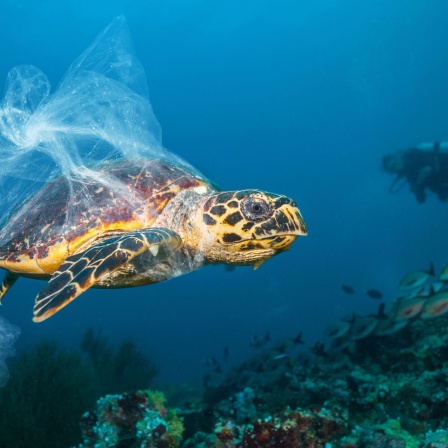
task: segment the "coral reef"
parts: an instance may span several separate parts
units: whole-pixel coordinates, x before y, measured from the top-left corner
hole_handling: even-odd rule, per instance
[[[165,399],[162,393],[145,390],[117,395],[108,395],[98,400],[96,410],[83,415],[81,422],[83,441],[79,448],[117,447],[122,448],[134,447],[149,448],[174,448],[178,447],[182,437],[183,427],[182,421],[177,415],[175,411],[167,409],[164,405]]]
[[[402,428],[399,420],[389,419],[383,424],[371,426],[367,425],[363,427],[357,426],[354,428],[349,436],[342,439],[340,445],[344,448],[417,448],[422,446],[421,438],[413,436]]]
[[[347,417],[342,410],[335,408],[331,409],[307,410],[297,409],[286,409],[273,416],[266,417],[262,419],[257,418],[249,423],[237,425],[231,420],[222,419],[216,423],[213,434],[199,433],[184,443],[183,448],[213,447],[220,448],[231,448],[235,447],[248,448],[266,448],[270,447],[287,448],[324,448],[328,442],[343,434],[348,429]]]
[[[185,447],[216,447],[220,448],[239,447],[246,448],[270,446],[305,448],[312,447],[371,448],[423,448],[448,447],[448,316],[444,315],[430,321],[418,319],[395,334],[379,336],[372,333],[362,339],[354,340],[342,347],[307,351],[298,355],[279,358],[269,349],[263,350],[237,367],[223,374],[220,381],[205,390],[203,407],[195,405],[198,415],[213,415],[195,434],[188,426],[193,409],[188,409],[189,417],[186,421],[186,432],[190,438],[183,443]],[[214,421],[214,428],[209,425]]]
[[[406,315],[406,326],[383,326],[389,318],[381,306],[372,330],[372,316],[335,325],[331,333],[332,345],[321,343],[299,353],[296,348],[302,341],[300,335],[269,348],[269,340],[256,348],[256,354],[226,372],[212,362],[202,389],[191,384],[171,391],[170,402],[176,411],[165,408],[165,394],[146,390],[147,384],[156,373],[156,368],[140,354],[133,343],[126,341],[115,351],[101,335],[90,330],[85,335],[82,346],[88,357],[67,353],[53,344],[39,346],[35,353],[23,354],[14,360],[18,368],[6,388],[0,391],[0,446],[66,446],[76,440],[74,414],[86,411],[81,420],[83,442],[79,448],[149,448],[400,448],[448,448],[448,313],[444,312],[446,303],[437,296],[439,310],[429,319],[414,311]],[[115,392],[98,400],[95,411],[87,411],[100,391]],[[409,279],[422,278],[432,278],[430,273],[415,272]],[[437,294],[447,291],[445,276]],[[432,300],[435,287],[430,284],[428,297]],[[61,389],[67,399],[60,401]],[[138,392],[124,392],[124,388]]]

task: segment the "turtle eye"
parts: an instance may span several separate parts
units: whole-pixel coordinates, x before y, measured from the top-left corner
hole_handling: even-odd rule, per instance
[[[246,219],[253,221],[260,221],[270,217],[271,213],[271,209],[268,203],[259,198],[251,198],[249,197],[242,202],[241,207],[243,214]]]

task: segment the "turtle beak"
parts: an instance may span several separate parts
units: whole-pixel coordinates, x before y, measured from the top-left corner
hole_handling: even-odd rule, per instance
[[[307,230],[305,222],[299,210],[296,206],[294,202],[289,203],[282,205],[276,210],[271,218],[257,227],[255,231],[256,240],[271,239],[273,244],[275,240],[285,239],[289,240],[290,244],[299,236],[307,236]]]
[[[291,201],[290,203],[284,204],[275,211],[271,219],[262,224],[255,230],[256,240],[263,245],[265,249],[269,249],[273,251],[277,254],[281,252],[289,250],[289,249],[298,236],[307,236],[307,231],[305,221],[295,203]],[[261,260],[254,264],[254,269],[258,268],[265,260]]]
[[[289,227],[296,230],[288,234],[299,236],[305,236],[308,234],[306,225],[304,220],[299,209],[295,206],[289,205],[285,205],[283,212],[285,215],[289,217]]]

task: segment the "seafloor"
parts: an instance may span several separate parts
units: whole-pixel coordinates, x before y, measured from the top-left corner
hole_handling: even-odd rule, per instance
[[[263,447],[299,448],[340,447],[349,448],[448,447],[448,317],[443,316],[429,320],[417,319],[398,332],[387,336],[371,335],[334,349],[316,346],[310,351],[297,355],[279,355],[279,348],[265,348],[236,368],[223,373],[217,368],[209,372],[205,380],[206,384],[202,394],[187,387],[172,394],[169,400],[170,412],[163,405],[158,413],[135,393],[109,398],[115,403],[104,410],[104,399],[96,412],[83,420],[84,447],[112,446],[127,447],[238,447],[254,448]],[[115,431],[110,446],[102,434],[123,424],[128,418],[132,422],[131,427],[136,428],[145,420],[146,438],[129,429]],[[168,421],[174,414],[183,420],[184,433],[180,435],[180,420]],[[129,406],[128,402],[141,403],[136,407]]]
[[[144,388],[157,374],[157,367],[142,356],[132,341],[126,341],[117,349],[111,348],[105,338],[92,330],[86,331],[80,352],[70,352],[51,342],[39,343],[34,351],[25,352],[10,360],[11,375],[8,384],[0,390],[0,447],[60,447],[73,446],[98,448],[113,447],[255,448],[268,447],[293,448],[396,448],[401,447],[448,448],[448,305],[448,301],[438,293],[438,308],[431,307],[435,317],[408,314],[404,327],[392,326],[388,334],[377,335],[370,324],[361,329],[348,319],[350,331],[301,351],[301,336],[276,342],[266,341],[254,350],[253,357],[230,369],[211,361],[202,385],[189,384],[157,393]],[[381,310],[377,315],[365,320],[377,319],[376,328],[388,317]]]

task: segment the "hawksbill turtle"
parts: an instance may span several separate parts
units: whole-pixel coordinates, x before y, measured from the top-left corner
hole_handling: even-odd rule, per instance
[[[0,267],[7,271],[0,289],[0,300],[19,276],[50,280],[36,296],[33,321],[38,322],[47,319],[91,287],[114,288],[139,286],[159,282],[197,269],[205,264],[252,265],[256,267],[273,256],[288,249],[297,237],[307,233],[305,223],[295,202],[288,197],[257,190],[221,191],[192,168],[158,159],[134,160],[121,159],[102,163],[95,170],[109,181],[92,178],[78,189],[75,180],[67,175],[62,175],[46,184],[6,219],[2,231],[0,249]]]

